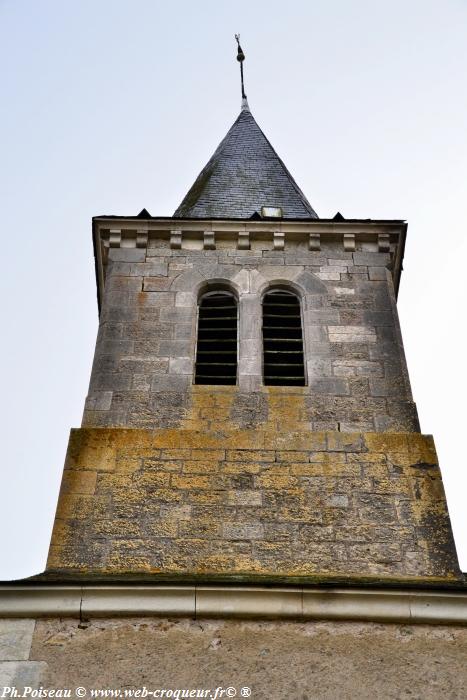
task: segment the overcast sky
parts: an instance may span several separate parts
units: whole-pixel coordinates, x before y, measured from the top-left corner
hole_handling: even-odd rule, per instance
[[[137,214],[144,206],[154,215],[171,215],[239,112],[240,96],[234,32],[240,32],[245,56],[246,91],[253,114],[320,216],[331,217],[339,210],[347,217],[404,218],[410,222],[399,306],[409,370],[424,433],[434,433],[461,562],[467,570],[466,461],[466,277],[467,248],[465,226],[467,175],[467,2],[463,0],[412,0],[220,1],[98,0],[0,0],[0,136],[0,199],[3,222],[1,279],[3,307],[1,354],[3,395],[1,403],[2,455],[0,578],[11,579],[35,574],[44,569],[70,427],[79,427],[88,383],[97,327],[97,315],[90,217],[100,214]]]

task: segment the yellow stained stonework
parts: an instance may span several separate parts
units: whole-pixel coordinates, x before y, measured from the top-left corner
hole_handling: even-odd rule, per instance
[[[310,423],[306,405],[307,395],[305,389],[301,387],[262,387],[261,392],[252,395],[240,394],[237,387],[220,386],[214,391],[212,386],[193,385],[190,389],[190,402],[186,417],[182,421],[180,427],[199,429],[202,425],[210,430],[221,430],[225,428],[227,423],[231,425],[237,425],[242,429],[250,427],[260,427],[264,430],[278,430],[282,432],[302,430],[310,431]]]
[[[459,575],[440,472],[432,437],[413,433],[360,433],[277,431],[271,423],[261,429],[231,429],[225,420],[222,428],[198,429],[161,429],[87,428],[72,430],[47,566],[49,575],[123,576],[128,575],[179,580],[229,580],[314,581],[332,578],[434,581],[455,580]]]

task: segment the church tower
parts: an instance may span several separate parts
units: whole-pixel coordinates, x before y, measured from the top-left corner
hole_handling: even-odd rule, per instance
[[[409,380],[396,307],[407,229],[404,220],[320,218],[256,122],[242,87],[242,111],[172,216],[98,216],[92,219],[100,322],[91,377],[81,427],[71,431],[46,571],[25,581],[0,583],[0,685],[2,698],[30,697],[299,698],[430,698],[466,697],[467,589],[458,565],[433,438],[421,434]]]
[[[339,582],[447,583],[460,577],[433,439],[421,434],[408,376],[396,305],[407,229],[404,220],[345,219],[339,212],[332,220],[319,217],[256,122],[244,94],[240,114],[172,217],[151,216],[145,209],[137,216],[96,216],[93,225],[100,324],[82,428],[72,430],[47,567],[48,579],[139,581],[316,584]]]

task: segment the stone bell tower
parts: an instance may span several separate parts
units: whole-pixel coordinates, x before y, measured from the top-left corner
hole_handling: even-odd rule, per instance
[[[396,306],[407,227],[403,220],[320,219],[253,118],[245,97],[238,117],[172,217],[152,217],[145,209],[137,216],[97,216],[93,223],[100,324],[90,385],[81,428],[72,430],[47,567],[48,576],[143,581],[309,583],[343,581],[447,582],[460,576],[433,439],[420,433],[405,360]]]
[[[100,323],[91,378],[81,427],[71,431],[46,571],[26,581],[0,583],[0,687],[5,698],[30,697],[34,686],[42,697],[289,698],[466,697],[467,590],[456,557],[444,492],[433,439],[421,434],[407,371],[396,306],[407,228],[403,220],[320,219],[255,121],[244,94],[240,114],[172,217],[151,216],[145,208],[138,216],[98,216],[92,220]]]
[[[459,576],[441,478],[432,438],[421,435],[409,383],[396,306],[407,226],[402,220],[320,219],[255,121],[245,99],[239,116],[172,217],[152,217],[145,209],[136,217],[98,216],[93,221],[100,322],[93,369],[81,428],[72,431],[47,567],[49,574],[188,580],[303,581],[355,579],[442,580]]]

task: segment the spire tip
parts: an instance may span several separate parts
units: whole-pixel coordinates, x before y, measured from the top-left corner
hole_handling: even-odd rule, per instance
[[[243,66],[243,62],[245,59],[245,55],[241,47],[240,42],[240,34],[235,34],[235,38],[238,46],[237,60],[240,64],[241,83],[242,101],[242,110],[243,108],[243,101],[246,101],[246,95],[244,89]]]

